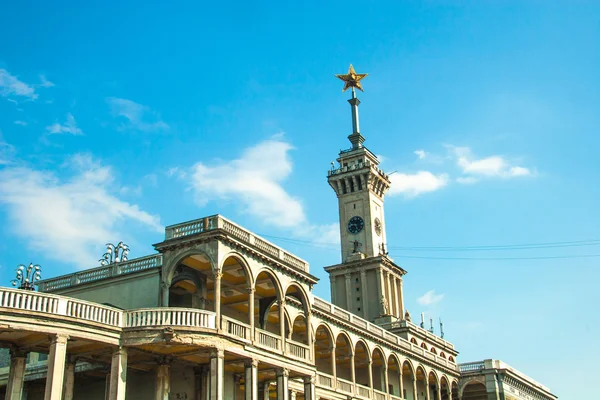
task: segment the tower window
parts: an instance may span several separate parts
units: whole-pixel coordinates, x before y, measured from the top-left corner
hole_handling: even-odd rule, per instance
[[[360,179],[357,180],[358,189],[359,191],[362,190],[362,184]]]
[[[350,191],[353,192],[355,191],[354,185],[354,181],[351,179],[349,180],[350,186]]]
[[[358,283],[359,281],[359,279],[357,278],[355,278],[355,282]]]
[[[360,301],[360,297],[357,297],[356,300],[359,301]]]
[[[356,291],[359,292],[360,290],[359,286],[358,288],[357,286]]]
[[[342,182],[342,189],[344,194],[346,194],[348,192],[346,184],[344,180],[340,181]]]
[[[359,311],[361,311],[361,308],[359,307],[356,309]]]
[[[353,204],[353,208],[356,209],[356,204]]]

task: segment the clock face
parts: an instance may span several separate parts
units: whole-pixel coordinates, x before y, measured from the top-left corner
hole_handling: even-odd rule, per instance
[[[363,219],[359,216],[354,216],[349,220],[348,225],[348,231],[353,234],[356,234],[360,232],[364,227],[364,223]]]
[[[380,218],[375,218],[374,222],[374,226],[376,234],[379,236],[381,236],[382,229],[381,222],[379,219]]]

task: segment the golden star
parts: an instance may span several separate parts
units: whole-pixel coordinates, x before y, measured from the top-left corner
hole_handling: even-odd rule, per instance
[[[347,74],[336,74],[335,76],[345,82],[344,89],[343,87],[343,92],[350,88],[356,88],[364,92],[360,81],[364,78],[369,74],[357,74],[351,63]]]

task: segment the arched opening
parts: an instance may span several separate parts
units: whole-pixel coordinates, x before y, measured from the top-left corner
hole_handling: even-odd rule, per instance
[[[424,342],[422,342],[420,347],[426,350],[427,350],[427,344]]]
[[[163,304],[164,306],[175,307],[194,308],[215,311],[215,283],[212,265],[209,258],[205,255],[200,253],[188,256],[182,259],[175,267],[169,285],[167,304]]]
[[[435,348],[433,347],[431,347],[430,351],[435,354],[437,355],[437,352]]]
[[[440,358],[441,357],[445,359],[446,357],[445,353],[443,352],[441,352],[440,354]]]
[[[400,366],[398,360],[395,355],[390,355],[387,363],[388,385],[388,392],[392,395],[400,397],[402,395],[400,392],[400,385],[401,374]]]
[[[291,327],[286,326],[286,331],[287,337],[293,341],[307,345],[309,345],[309,335],[307,317],[309,310],[308,300],[302,290],[296,285],[292,284],[287,289],[285,295],[286,301],[286,305],[290,310],[294,309],[301,312],[301,314],[297,315],[293,322]]]
[[[281,335],[281,323],[286,323],[280,319],[279,303],[281,296],[277,280],[269,271],[263,271],[256,277],[254,298],[255,302],[254,323],[257,328],[271,333],[277,335]]]
[[[451,396],[452,400],[459,400],[459,393],[457,380],[452,382],[451,392]]]
[[[416,339],[415,338],[411,338],[410,341],[411,343],[416,345],[418,344]]]
[[[366,387],[370,387],[369,384],[369,370],[368,372],[370,356],[366,344],[361,340],[359,340],[356,345],[355,348],[354,364],[355,370],[355,379],[356,383]]]
[[[418,366],[416,370],[416,379],[417,393],[417,398],[422,399],[426,398],[427,382],[427,377],[424,370],[421,366]]]
[[[479,382],[469,382],[464,388],[462,398],[464,400],[485,400],[488,398],[486,388],[484,384]]]
[[[441,396],[441,400],[451,400],[451,394],[449,384],[447,378],[443,375],[440,379]]]
[[[454,356],[449,356],[449,361],[451,362],[455,362],[454,358],[452,357]]]
[[[344,333],[339,333],[336,339],[336,347],[335,351],[336,357],[336,369],[337,377],[351,382],[351,367],[352,367],[351,363],[352,347],[349,339]]]
[[[433,371],[431,371],[428,376],[427,382],[427,386],[429,391],[429,398],[432,400],[440,400],[438,396],[438,386],[439,384],[437,376]]]
[[[414,371],[412,365],[408,361],[404,361],[402,368],[403,390],[403,398],[407,400],[417,400],[414,396]]]
[[[329,330],[324,325],[320,325],[317,329],[315,333],[314,353],[315,364],[317,371],[329,375],[333,375],[332,356],[333,342],[333,338]]]
[[[231,256],[225,260],[222,267],[221,290],[221,315],[234,320],[249,325],[250,323],[249,297],[248,288],[252,286],[249,275],[244,264],[236,257]]]
[[[383,392],[386,392],[387,388],[385,386],[385,370],[387,365],[386,360],[382,352],[378,347],[373,351],[372,360],[372,367],[373,385],[373,389]]]

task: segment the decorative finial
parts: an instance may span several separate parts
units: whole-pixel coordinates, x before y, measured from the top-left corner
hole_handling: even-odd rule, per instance
[[[125,244],[121,241],[116,245],[109,243],[106,244],[107,250],[99,261],[101,266],[104,266],[110,264],[128,260],[129,246]]]
[[[411,318],[410,314],[408,310],[406,310],[405,315],[405,320],[409,322],[411,322]]]
[[[34,287],[41,278],[41,266],[30,263],[27,267],[22,264],[18,265],[16,272],[16,279],[11,281],[12,285],[15,286],[19,285],[18,289],[31,290],[35,290]]]
[[[369,74],[357,74],[354,69],[351,63],[347,74],[336,74],[335,76],[345,82],[342,92],[345,92],[347,89],[352,88],[354,93],[354,87],[364,92],[360,81],[364,78]]]

